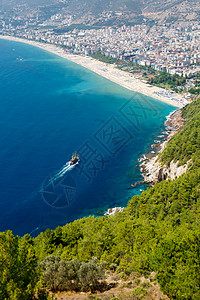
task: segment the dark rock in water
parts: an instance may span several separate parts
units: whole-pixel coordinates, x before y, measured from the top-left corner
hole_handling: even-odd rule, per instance
[[[138,181],[133,184],[131,184],[131,186],[126,189],[132,189],[136,187],[137,185],[145,183],[144,181]]]
[[[156,145],[158,144],[152,144],[151,147],[152,149],[158,146]]]

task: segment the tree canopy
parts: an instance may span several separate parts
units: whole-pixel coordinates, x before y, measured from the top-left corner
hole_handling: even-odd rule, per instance
[[[39,291],[42,287],[53,291],[58,290],[94,290],[103,277],[104,269],[115,270],[122,279],[134,272],[147,275],[154,270],[162,291],[172,299],[200,299],[200,229],[199,225],[200,215],[200,163],[199,159],[200,149],[200,99],[185,107],[182,111],[182,115],[187,120],[184,128],[171,139],[161,158],[166,164],[172,160],[179,160],[181,165],[190,159],[192,162],[187,172],[175,180],[165,180],[149,188],[140,195],[134,196],[122,212],[109,217],[105,216],[97,218],[93,216],[77,220],[62,227],[58,227],[54,230],[48,229],[40,234],[35,238],[31,238],[29,234],[22,237],[14,236],[11,231],[0,232],[0,299],[33,299],[40,296]],[[145,292],[139,288],[134,290],[133,294]]]

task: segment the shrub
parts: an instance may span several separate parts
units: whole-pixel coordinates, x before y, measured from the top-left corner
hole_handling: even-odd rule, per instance
[[[103,265],[97,263],[97,258],[94,258],[94,257],[86,263],[84,261],[81,265],[79,270],[78,271],[78,276],[81,287],[82,290],[86,291],[91,286],[92,289],[94,289],[97,287],[99,279],[103,279],[104,275]]]
[[[138,278],[137,277],[134,281],[136,285],[139,285],[141,282],[142,281]]]
[[[50,290],[55,291],[64,290],[66,287],[67,276],[66,271],[66,267],[67,263],[66,262],[61,260],[59,256],[56,256],[52,255],[47,257],[40,263],[40,266],[44,272],[43,275],[45,284]]]
[[[110,266],[110,270],[115,271],[117,268],[117,264],[116,263],[112,263]]]
[[[126,287],[127,288],[131,288],[132,286],[132,281],[128,282],[123,284],[124,289]]]
[[[128,275],[127,275],[123,272],[119,273],[118,274],[119,278],[123,280],[127,280],[128,279]]]
[[[145,281],[141,283],[141,287],[148,289],[149,288],[152,286],[148,280],[145,280]]]
[[[140,296],[138,297],[142,299],[147,293],[147,292],[144,288],[140,287],[137,287],[132,291],[133,295]]]
[[[98,284],[100,279],[103,279],[104,275],[104,263],[98,264],[97,259],[93,257],[92,259],[87,262],[80,262],[76,259],[66,262],[60,259],[60,257],[52,255],[45,258],[40,264],[43,271],[43,277],[45,284],[50,290],[55,291],[61,291],[66,289],[71,290],[82,290],[87,291],[89,288],[94,289],[96,288]]]

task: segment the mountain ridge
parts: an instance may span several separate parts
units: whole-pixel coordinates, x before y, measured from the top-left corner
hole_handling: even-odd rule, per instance
[[[52,0],[46,1],[48,0],[18,0],[20,1],[12,0],[7,1],[3,0],[0,0],[0,11],[14,10],[18,9],[23,15],[23,10],[31,10],[35,9],[42,13],[44,8],[50,11],[49,15],[60,13],[64,15],[73,15],[73,23],[84,23],[93,24],[98,21],[99,18],[104,20],[102,25],[108,26],[110,23],[116,25],[125,23],[128,19],[130,23],[139,18],[140,23],[146,21],[145,19],[151,19],[160,22],[164,22],[172,20],[179,21],[196,20],[200,20],[200,8],[198,4],[195,0],[170,0],[167,2],[163,0],[145,0],[141,1],[137,0],[103,0],[100,2],[96,0]],[[114,22],[105,22],[105,18],[107,20],[114,20]]]

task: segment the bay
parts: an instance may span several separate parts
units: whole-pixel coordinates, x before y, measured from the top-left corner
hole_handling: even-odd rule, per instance
[[[133,92],[118,85],[78,65],[51,53],[33,46],[12,41],[0,40],[0,129],[1,133],[0,152],[0,231],[11,229],[16,234],[22,235],[30,232],[33,236],[48,228],[54,228],[81,217],[92,215],[98,216],[103,215],[108,208],[119,206],[125,206],[130,198],[148,187],[142,184],[134,189],[128,189],[131,184],[141,179],[137,159],[148,149],[155,139],[164,129],[164,122],[167,115],[176,108],[138,93]],[[76,150],[80,155],[80,163],[74,167],[69,167],[69,160]]]

